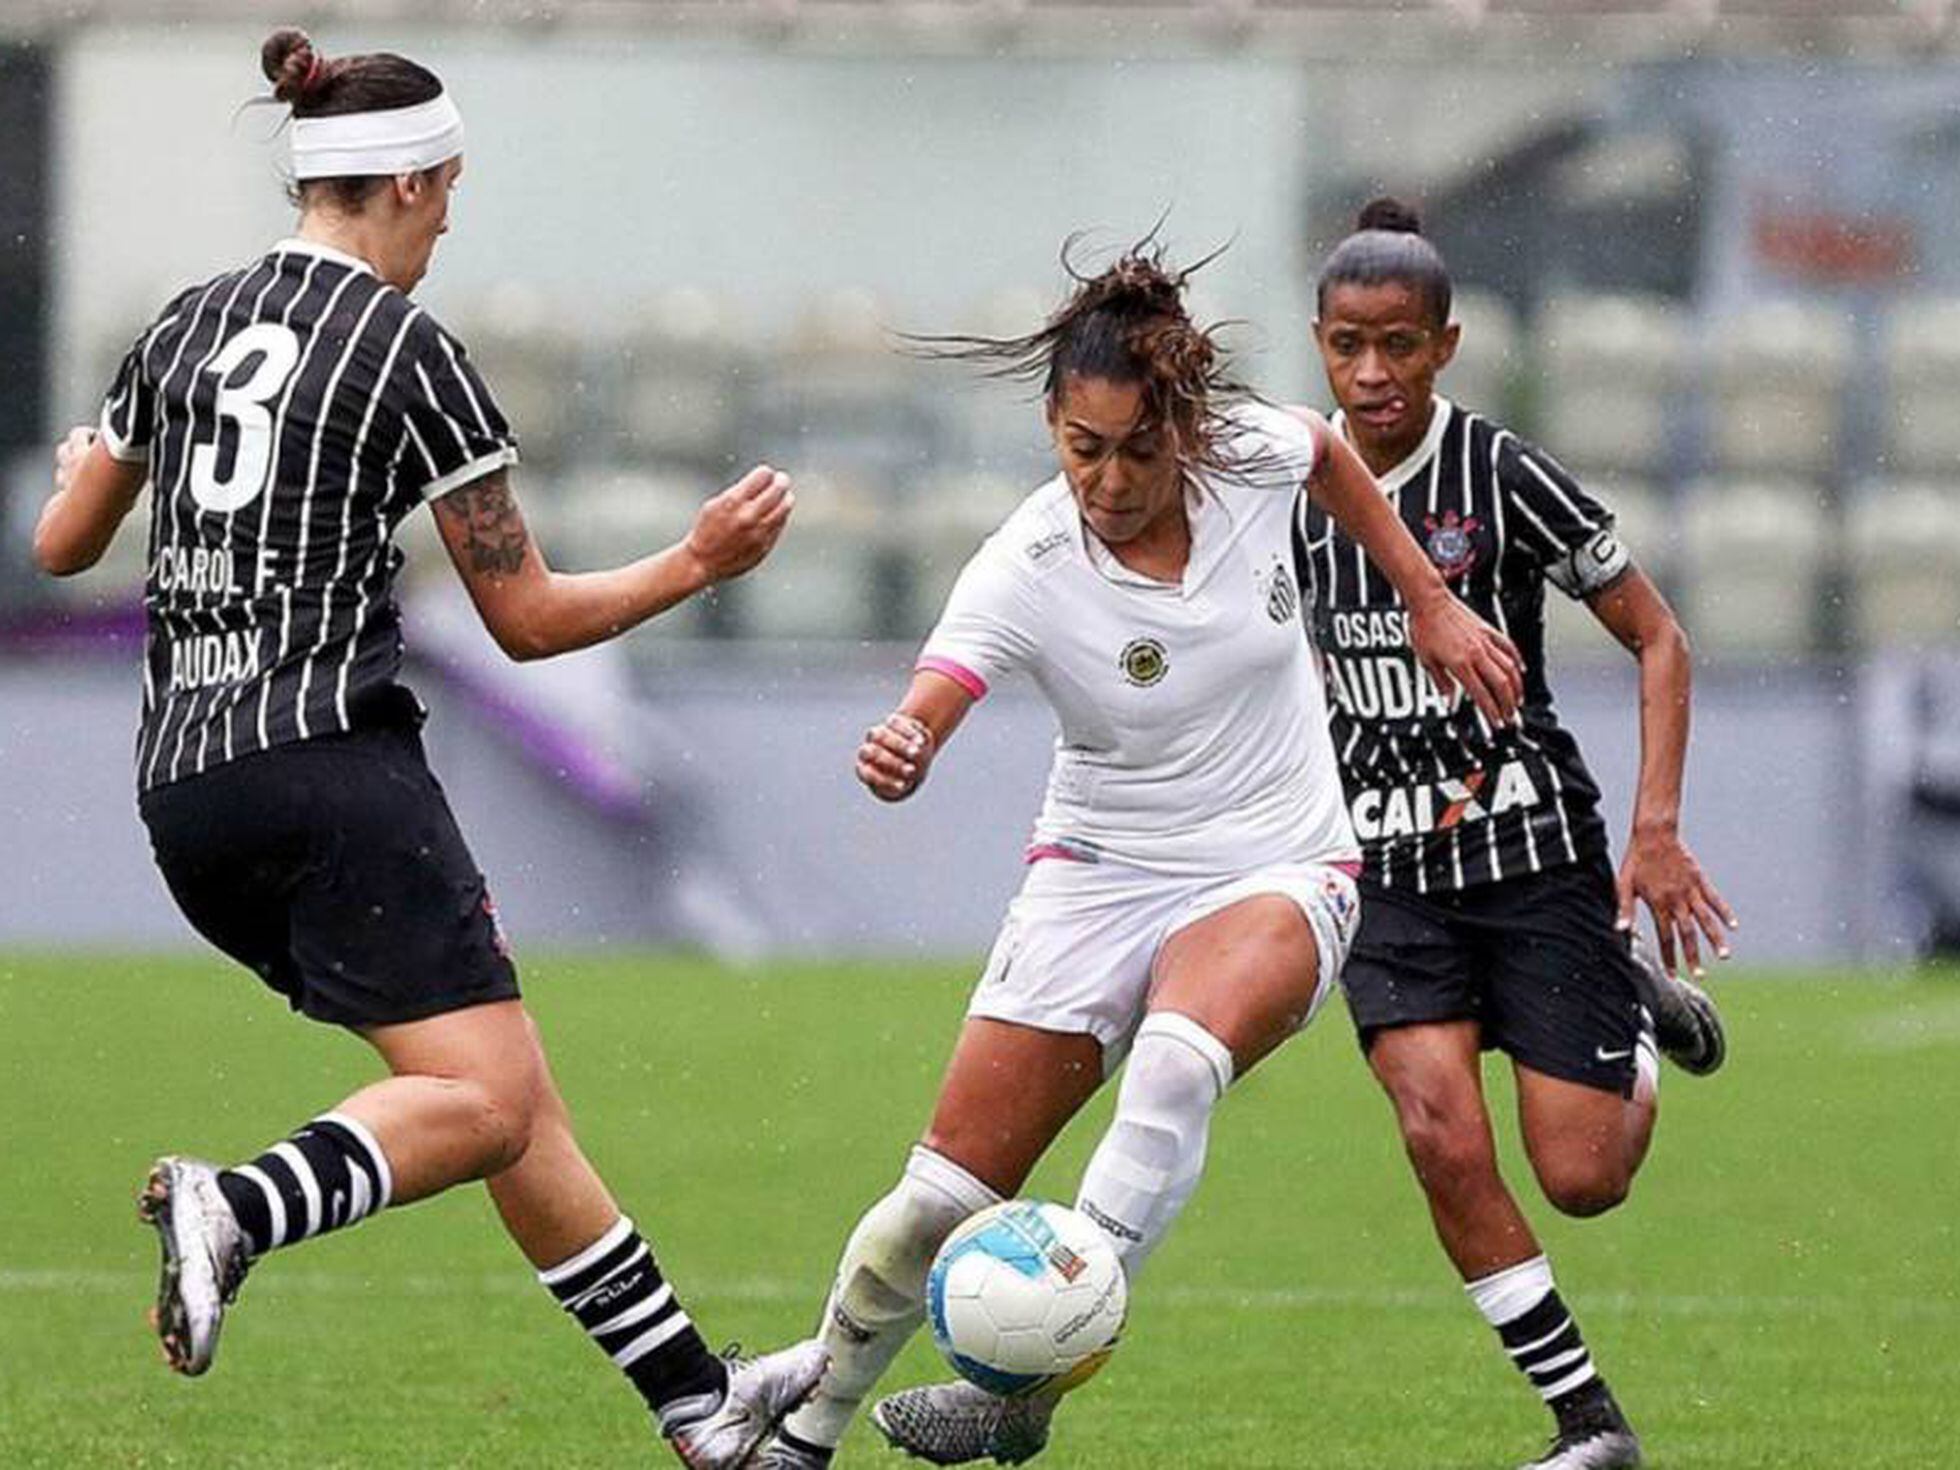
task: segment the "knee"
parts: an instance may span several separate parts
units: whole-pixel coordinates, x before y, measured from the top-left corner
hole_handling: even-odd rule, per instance
[[[1548,1201],[1563,1214],[1578,1218],[1598,1216],[1618,1207],[1629,1195],[1632,1181],[1629,1171],[1604,1157],[1538,1162],[1536,1169],[1541,1187]]]
[[[540,1122],[545,1086],[542,1067],[535,1062],[493,1077],[469,1079],[461,1084],[467,1091],[473,1131],[485,1140],[494,1160],[487,1173],[497,1173],[518,1163],[529,1149]]]
[[[1489,1132],[1481,1117],[1450,1109],[1432,1097],[1397,1098],[1405,1149],[1426,1192],[1449,1198],[1496,1176],[1495,1154]]]
[[[1230,1050],[1205,1028],[1179,1013],[1157,1012],[1146,1018],[1139,1030],[1119,1091],[1118,1114],[1143,1114],[1179,1120],[1207,1115],[1233,1081],[1234,1065]]]

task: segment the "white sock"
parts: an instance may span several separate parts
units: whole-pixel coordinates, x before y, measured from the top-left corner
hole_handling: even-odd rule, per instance
[[[923,1320],[926,1275],[940,1243],[968,1216],[1001,1201],[997,1193],[951,1160],[920,1145],[912,1150],[898,1185],[864,1214],[847,1243],[824,1314],[820,1337],[832,1360],[814,1396],[784,1422],[795,1439],[827,1449],[838,1444],[859,1404]]]
[[[1191,1018],[1168,1012],[1154,1012],[1140,1026],[1119,1093],[1115,1117],[1084,1173],[1076,1206],[1109,1233],[1127,1272],[1133,1276],[1156,1248],[1196,1188],[1204,1165],[1210,1116],[1232,1081],[1235,1066],[1227,1046]]]

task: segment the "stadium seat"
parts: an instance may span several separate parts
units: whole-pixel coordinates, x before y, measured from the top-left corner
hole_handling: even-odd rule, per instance
[[[1684,622],[1699,652],[1712,655],[1796,656],[1813,647],[1821,619],[1819,602],[1823,573],[1828,570],[1832,516],[1818,486],[1802,481],[1706,481],[1694,487],[1686,503],[1683,527],[1688,579],[1680,603]]]
[[[1554,299],[1540,316],[1542,406],[1536,435],[1564,460],[1651,475],[1664,464],[1675,420],[1675,401],[1684,372],[1689,342],[1684,313],[1670,302],[1637,297],[1575,296]]]
[[[618,342],[616,421],[618,451],[648,464],[725,468],[740,453],[740,423],[744,405],[745,357],[740,331],[725,300],[700,289],[683,287],[664,291],[645,302]]]
[[[1925,300],[1913,296],[1894,309],[1886,321],[1883,357],[1889,371],[1889,411],[1886,444],[1888,466],[1896,474],[1960,475],[1960,415],[1953,410],[1960,397],[1960,298]]]
[[[855,640],[896,636],[904,602],[903,542],[896,521],[877,492],[844,476],[817,471],[799,474],[794,527],[763,566],[729,590],[739,610],[736,621],[744,636],[783,640]]]
[[[1668,492],[1654,484],[1605,472],[1574,471],[1576,478],[1614,512],[1619,536],[1632,552],[1636,564],[1666,592],[1672,588],[1680,564],[1682,531]],[[1623,656],[1616,641],[1600,625],[1587,606],[1548,585],[1545,596],[1548,649],[1561,661],[1608,661]]]
[[[525,463],[552,470],[570,461],[580,437],[588,433],[599,412],[580,340],[543,292],[527,282],[506,282],[460,305],[451,321],[516,434]]]
[[[1844,390],[1854,348],[1851,320],[1842,309],[1824,304],[1787,300],[1764,302],[1709,325],[1713,391],[1708,407],[1708,442],[1713,470],[1721,473],[1827,475],[1837,466]]]
[[[1855,635],[1862,647],[1941,644],[1960,645],[1960,483],[1908,482],[1864,487],[1848,507],[1846,543]]]
[[[901,634],[907,638],[923,636],[934,625],[963,567],[980,545],[1011,513],[1033,486],[1008,475],[964,471],[945,474],[925,484],[907,503],[900,520],[908,572],[907,612]]]
[[[1515,316],[1503,298],[1484,292],[1468,290],[1456,293],[1451,314],[1463,329],[1458,353],[1439,383],[1442,392],[1467,407],[1505,421],[1511,417],[1513,392],[1519,368],[1518,331]]]

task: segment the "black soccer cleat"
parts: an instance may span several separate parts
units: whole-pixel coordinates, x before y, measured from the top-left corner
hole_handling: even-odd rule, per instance
[[[1604,1382],[1596,1379],[1555,1405],[1560,1430],[1543,1455],[1523,1466],[1520,1470],[1630,1470],[1643,1464],[1639,1440]]]
[[[1656,1043],[1664,1056],[1690,1075],[1705,1076],[1717,1071],[1727,1058],[1725,1029],[1716,1003],[1702,987],[1687,979],[1665,973],[1651,944],[1637,931],[1627,939],[1641,997],[1652,1018]]]

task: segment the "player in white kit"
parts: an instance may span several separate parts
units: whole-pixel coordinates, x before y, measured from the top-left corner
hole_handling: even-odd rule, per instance
[[[1202,1169],[1211,1112],[1231,1083],[1305,1025],[1333,984],[1358,920],[1356,843],[1345,812],[1319,677],[1300,627],[1289,530],[1302,486],[1348,530],[1406,596],[1423,659],[1447,685],[1459,682],[1496,721],[1511,716],[1521,684],[1510,644],[1455,601],[1352,451],[1327,430],[1252,401],[1223,377],[1214,341],[1185,312],[1183,282],[1155,253],[1135,252],[1078,288],[1042,331],[1014,342],[963,342],[956,355],[994,357],[1041,380],[1062,473],[1033,493],[971,559],[924,650],[901,706],[867,734],[856,759],[859,779],[882,800],[909,797],[969,708],[1010,671],[1029,673],[1052,704],[1060,727],[1047,796],[1026,857],[1030,866],[975,993],[928,1129],[895,1188],[864,1215],[846,1246],[821,1327],[832,1365],[813,1400],[787,1422],[761,1463],[779,1470],[826,1465],[858,1405],[922,1319],[926,1269],[940,1242],[968,1215],[1014,1193],[1060,1129],[1128,1054],[1115,1117],[1085,1173],[1076,1206],[1103,1226],[1133,1276],[1192,1194]],[[955,1382],[909,1390],[881,1401],[873,1419],[893,1445],[939,1464],[1027,1459],[1045,1444],[1054,1399],[1003,1399]]]

